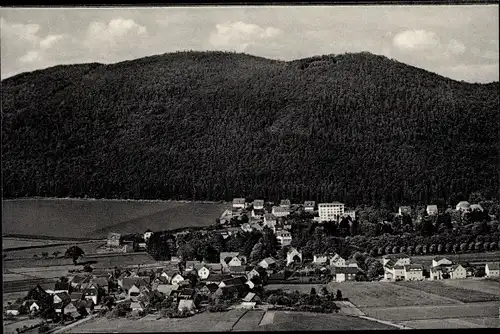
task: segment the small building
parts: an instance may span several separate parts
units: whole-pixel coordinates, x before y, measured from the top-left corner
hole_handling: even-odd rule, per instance
[[[245,284],[247,280],[244,276],[240,276],[238,277],[234,277],[229,279],[223,280],[223,281],[219,283],[218,287],[221,288],[230,286],[234,286],[245,285]]]
[[[62,303],[66,303],[71,301],[71,298],[69,294],[65,292],[59,293],[54,294],[53,299],[53,303],[55,304]]]
[[[299,251],[293,247],[290,247],[290,248],[287,253],[287,262],[286,264],[287,266],[295,262],[302,262],[302,253],[303,252]]]
[[[449,268],[448,272],[450,276],[450,279],[463,279],[467,277],[467,272],[465,268],[462,265],[458,264],[454,264]]]
[[[5,309],[5,314],[7,315],[18,316],[20,313],[22,309],[22,306],[23,305],[15,303],[17,304],[12,304],[7,306]]]
[[[404,266],[404,278],[406,281],[417,280],[423,280],[423,266],[420,264],[410,264]]]
[[[70,297],[71,301],[77,301],[85,299],[84,296],[83,292],[79,291],[81,292],[75,292],[71,293]]]
[[[246,273],[246,267],[244,266],[229,266],[229,273],[234,276],[238,276],[245,275]]]
[[[264,217],[264,226],[266,226],[272,229],[276,226],[277,221],[277,217],[273,214],[265,214]]]
[[[144,232],[143,237],[146,243],[149,239],[150,239],[153,234],[153,232],[149,229],[148,229]]]
[[[171,284],[177,284],[177,285],[181,282],[185,280],[184,277],[180,274],[178,273],[174,275],[171,280]]]
[[[179,286],[178,285],[166,284],[159,284],[158,286],[157,284],[156,291],[157,291],[163,294],[168,297],[169,296],[171,295],[172,291],[176,291],[177,290]]]
[[[190,299],[182,299],[179,301],[178,310],[181,311],[181,312],[184,311],[190,312],[194,310],[195,308],[194,300]]]
[[[54,292],[55,294],[64,292],[69,294],[71,291],[71,284],[68,282],[56,282],[54,286],[53,294]]]
[[[385,266],[391,261],[392,261],[391,265],[394,266],[396,265],[401,266],[407,265],[411,264],[411,260],[409,256],[404,253],[400,253],[398,254],[384,255],[383,258],[383,266]]]
[[[353,222],[356,218],[356,214],[355,210],[345,210],[344,213],[343,217],[350,217]]]
[[[427,205],[426,210],[427,214],[430,216],[437,215],[439,213],[437,205]]]
[[[470,207],[470,203],[466,201],[460,201],[456,206],[456,211],[463,211],[461,212],[469,211]]]
[[[256,210],[263,210],[264,208],[264,200],[254,200],[253,203],[253,209]]]
[[[275,267],[276,267],[277,263],[275,259],[271,257],[267,257],[259,262],[258,265],[263,268],[266,269],[271,269]],[[253,271],[257,272],[257,276],[261,276],[260,275],[254,267]]]
[[[55,306],[55,309],[57,313],[61,313],[66,316],[77,317],[79,314],[77,307],[71,302],[68,303],[64,304],[58,304],[58,306]]]
[[[119,247],[120,245],[121,234],[119,233],[114,233],[112,232],[108,234],[107,241],[107,246],[112,247]]]
[[[335,275],[335,281],[339,283],[341,282],[350,281],[355,281],[356,277],[356,273],[357,274],[359,270],[357,268],[351,267],[334,267],[334,273],[331,273]]]
[[[291,205],[291,201],[288,199],[284,199],[280,201],[280,206],[281,208],[290,209]]]
[[[285,230],[277,230],[276,233],[276,238],[278,242],[281,247],[288,246],[290,245],[292,241],[292,237],[291,233]]]
[[[290,209],[286,207],[277,206],[273,206],[272,209],[272,214],[276,217],[285,217],[289,215],[290,213]]]
[[[207,279],[209,277],[210,273],[210,269],[208,269],[204,264],[202,267],[198,269],[197,274],[198,272],[198,277],[203,280]]]
[[[240,227],[243,232],[252,232],[253,229],[252,228],[249,223],[245,223],[240,226]]]
[[[429,281],[430,280],[439,280],[443,279],[443,270],[442,268],[438,266],[439,267],[431,267],[429,271],[430,273]]]
[[[316,204],[315,201],[305,201],[304,204],[304,210],[309,212],[313,212],[315,209]]]
[[[242,300],[241,307],[247,309],[254,309],[256,305],[260,300],[260,299],[255,293],[251,292],[249,292]]]
[[[339,267],[345,267],[346,265],[346,260],[339,255],[340,254],[335,253],[329,260],[330,264],[330,266]]]
[[[400,206],[398,210],[398,213],[400,216],[405,215],[411,215],[411,207],[409,206]]]
[[[234,198],[232,204],[232,208],[235,209],[244,209],[245,207],[245,198]]]
[[[389,280],[404,280],[405,278],[405,269],[404,265],[392,265],[392,263],[388,263],[384,268],[384,279]]]
[[[95,305],[92,300],[80,300],[78,301],[72,302],[79,311],[81,308],[85,308],[87,314],[91,314],[94,311]]]
[[[131,310],[136,312],[140,312],[144,311],[145,307],[144,303],[142,302],[136,301],[132,301],[130,305]]]
[[[450,260],[444,257],[442,257],[436,256],[432,261],[432,267],[436,267],[444,265],[446,266],[450,266],[453,265],[453,261]]]
[[[491,262],[490,262],[485,265],[485,271],[486,277],[499,277],[500,275],[500,263],[496,262],[495,263]]]

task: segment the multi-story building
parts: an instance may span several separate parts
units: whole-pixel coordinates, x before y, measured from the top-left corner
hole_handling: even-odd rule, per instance
[[[264,200],[254,200],[253,203],[253,209],[256,210],[260,210],[264,209]]]
[[[235,209],[244,209],[245,207],[245,198],[234,198],[232,204],[232,208]]]
[[[315,207],[315,201],[305,201],[304,204],[304,210],[307,211],[314,211]]]
[[[276,233],[276,238],[281,247],[287,246],[291,244],[292,238],[292,236],[290,232],[285,230],[277,230]]]
[[[290,210],[287,208],[286,208],[279,206],[273,206],[272,209],[272,214],[277,217],[284,217],[289,215],[290,214]]]
[[[345,206],[343,203],[337,202],[333,202],[331,203],[322,203],[318,204],[318,208],[320,220],[321,222],[334,221],[338,221],[344,214],[344,210]]]

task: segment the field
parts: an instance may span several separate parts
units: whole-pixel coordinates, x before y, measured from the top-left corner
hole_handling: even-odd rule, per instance
[[[35,247],[27,249],[17,250],[4,250],[4,254],[6,254],[6,260],[21,260],[21,259],[37,261],[44,261],[42,260],[35,260],[33,256],[36,254],[40,259],[42,252],[47,252],[50,258],[54,259],[53,253],[59,250],[60,254],[57,256],[59,257],[63,256],[67,249],[71,246],[75,245],[81,248],[85,252],[86,256],[95,253],[97,248],[105,243],[105,241],[98,241],[100,242],[92,241],[94,242],[67,243],[63,245],[59,245],[46,247]]]
[[[320,314],[296,312],[280,312],[268,311],[273,313],[271,324],[258,326],[264,314],[262,310],[245,311],[240,309],[222,313],[211,313],[205,312],[186,319],[163,319],[157,320],[153,317],[146,317],[139,320],[124,319],[110,320],[103,318],[97,318],[69,330],[68,332],[88,333],[93,332],[162,332],[166,331],[179,332],[224,331],[241,331],[314,330],[335,330],[358,329],[393,329],[393,327],[362,319],[335,314]]]
[[[445,257],[455,262],[463,264],[467,262],[471,264],[484,264],[487,262],[500,262],[500,251],[496,251],[494,252],[471,253],[444,255],[439,256]],[[438,255],[427,255],[423,256],[411,256],[411,262],[421,264],[425,267],[430,267],[432,264],[432,260]]]
[[[157,263],[149,254],[142,252],[141,253],[111,254],[96,255],[86,256],[78,260],[78,264],[75,268],[71,259],[67,258],[52,258],[33,260],[35,259],[4,261],[4,270],[7,269],[12,271],[17,270],[24,270],[23,273],[26,273],[30,270],[27,268],[33,268],[32,271],[39,271],[44,270],[41,268],[47,268],[47,270],[55,270],[59,267],[63,266],[69,269],[81,269],[81,264],[86,263],[91,264],[93,268],[113,268],[116,266],[122,266],[143,265]]]
[[[477,291],[498,296],[500,299],[500,283],[498,280],[486,279],[474,279],[458,280],[449,279],[445,280],[440,281],[447,285],[461,288],[471,290]]]
[[[84,237],[93,238],[106,237],[108,232],[129,233],[142,232],[147,229],[156,230],[163,230],[189,226],[203,226],[212,224],[227,208],[228,204],[170,201],[144,201],[110,200],[58,199],[17,199],[2,201],[2,225],[4,234],[41,235],[59,237]]]
[[[69,243],[70,242],[65,242],[58,240],[45,240],[31,239],[19,238],[3,237],[2,240],[2,246],[3,250],[7,250],[12,248],[25,247],[38,247],[42,246],[42,247],[53,244]]]
[[[398,282],[394,284],[407,288],[416,289],[437,295],[454,299],[466,303],[493,301],[500,301],[500,285],[495,290],[495,284],[484,283],[484,280],[461,279],[461,280],[426,281],[416,281]],[[488,289],[490,286],[493,293],[484,292],[484,289]],[[453,283],[447,283],[447,281],[456,281]],[[471,287],[475,287],[475,289],[471,289]]]

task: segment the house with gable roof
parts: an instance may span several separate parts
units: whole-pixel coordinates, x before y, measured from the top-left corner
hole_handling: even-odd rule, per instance
[[[260,200],[258,199],[253,201],[253,209],[256,210],[263,210],[264,208],[264,200]]]
[[[500,263],[496,262],[487,262],[485,266],[485,271],[486,277],[499,277],[500,275]]]
[[[286,264],[287,266],[295,262],[302,262],[302,252],[291,246],[287,253],[287,260]]]
[[[436,215],[439,213],[437,205],[428,205],[427,204],[426,211],[429,216]]]
[[[234,198],[232,204],[232,208],[235,209],[244,209],[246,205],[245,202],[245,198]]]

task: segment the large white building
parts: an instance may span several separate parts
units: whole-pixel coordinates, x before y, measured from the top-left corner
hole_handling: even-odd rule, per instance
[[[318,204],[318,208],[319,216],[321,222],[332,221],[338,221],[340,217],[344,216],[344,210],[345,206],[343,203],[337,202],[334,202],[330,203],[322,203]]]
[[[278,230],[276,233],[276,237],[278,242],[282,247],[287,246],[291,244],[292,238],[291,233],[285,230]]]

